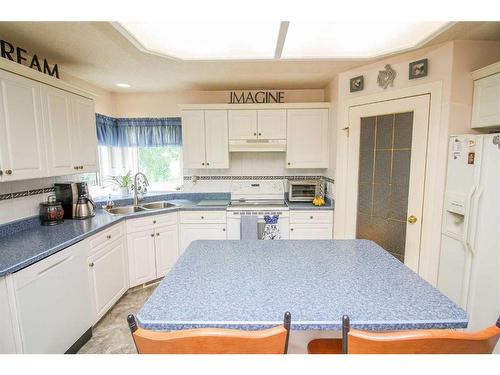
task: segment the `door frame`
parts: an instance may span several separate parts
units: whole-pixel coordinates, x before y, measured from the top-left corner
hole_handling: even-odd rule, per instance
[[[353,235],[347,235],[347,227],[346,216],[348,208],[348,185],[347,180],[349,145],[348,139],[349,111],[351,107],[421,95],[430,94],[429,123],[424,193],[421,240],[421,247],[419,263],[419,275],[433,285],[436,285],[438,270],[442,212],[445,187],[445,177],[448,135],[448,122],[441,123],[442,101],[442,81],[424,84],[401,89],[340,100],[337,115],[337,153],[335,191],[336,195],[335,204],[334,239],[351,239]]]
[[[346,235],[356,237],[357,207],[359,183],[358,173],[359,169],[359,158],[361,118],[374,116],[389,115],[396,113],[413,112],[413,137],[412,142],[410,178],[409,183],[408,215],[414,215],[419,219],[413,224],[406,223],[406,239],[404,264],[418,274],[421,238],[423,201],[424,197],[425,176],[428,134],[428,120],[430,104],[430,94],[423,95],[350,107],[349,118],[351,125],[349,135],[350,140],[348,161],[349,165],[347,179],[348,186],[346,203],[347,211],[345,216],[346,228]],[[418,139],[426,139],[425,144],[419,143]]]

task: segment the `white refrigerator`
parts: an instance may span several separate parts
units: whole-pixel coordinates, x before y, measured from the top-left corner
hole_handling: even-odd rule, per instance
[[[469,316],[469,330],[478,330],[495,324],[500,314],[500,134],[489,134],[487,135],[463,135],[450,137],[449,143],[447,175],[438,280],[438,287],[442,292],[468,312]],[[500,353],[500,343],[494,352]]]

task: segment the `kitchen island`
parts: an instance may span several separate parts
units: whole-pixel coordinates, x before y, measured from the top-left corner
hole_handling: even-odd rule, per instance
[[[248,330],[262,329],[281,324],[285,310],[292,314],[291,352],[304,352],[308,340],[317,337],[332,337],[341,330],[341,315],[349,314],[353,328],[372,330],[392,330],[438,328],[466,328],[468,320],[466,313],[436,289],[376,244],[366,240],[316,240],[300,241],[285,240],[281,241],[195,241],[189,246],[137,315],[140,327],[153,330],[175,330],[206,327],[232,328]]]

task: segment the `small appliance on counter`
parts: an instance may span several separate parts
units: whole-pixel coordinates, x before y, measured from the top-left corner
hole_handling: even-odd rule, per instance
[[[56,195],[49,195],[46,202],[40,203],[39,215],[40,221],[42,226],[50,226],[57,225],[63,223],[64,211],[61,202],[56,200]]]
[[[289,202],[311,202],[317,197],[323,197],[323,185],[321,180],[289,180],[288,182]]]
[[[87,183],[85,182],[79,182],[75,183],[55,183],[55,192],[57,200],[61,201],[64,212],[64,218],[69,219],[86,219],[95,215],[95,204],[89,195]]]

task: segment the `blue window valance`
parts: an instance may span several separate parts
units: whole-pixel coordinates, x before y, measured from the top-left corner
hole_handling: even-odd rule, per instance
[[[158,147],[182,145],[181,117],[157,118],[115,118],[99,114],[96,114],[96,120],[98,144],[100,145],[124,147]]]

